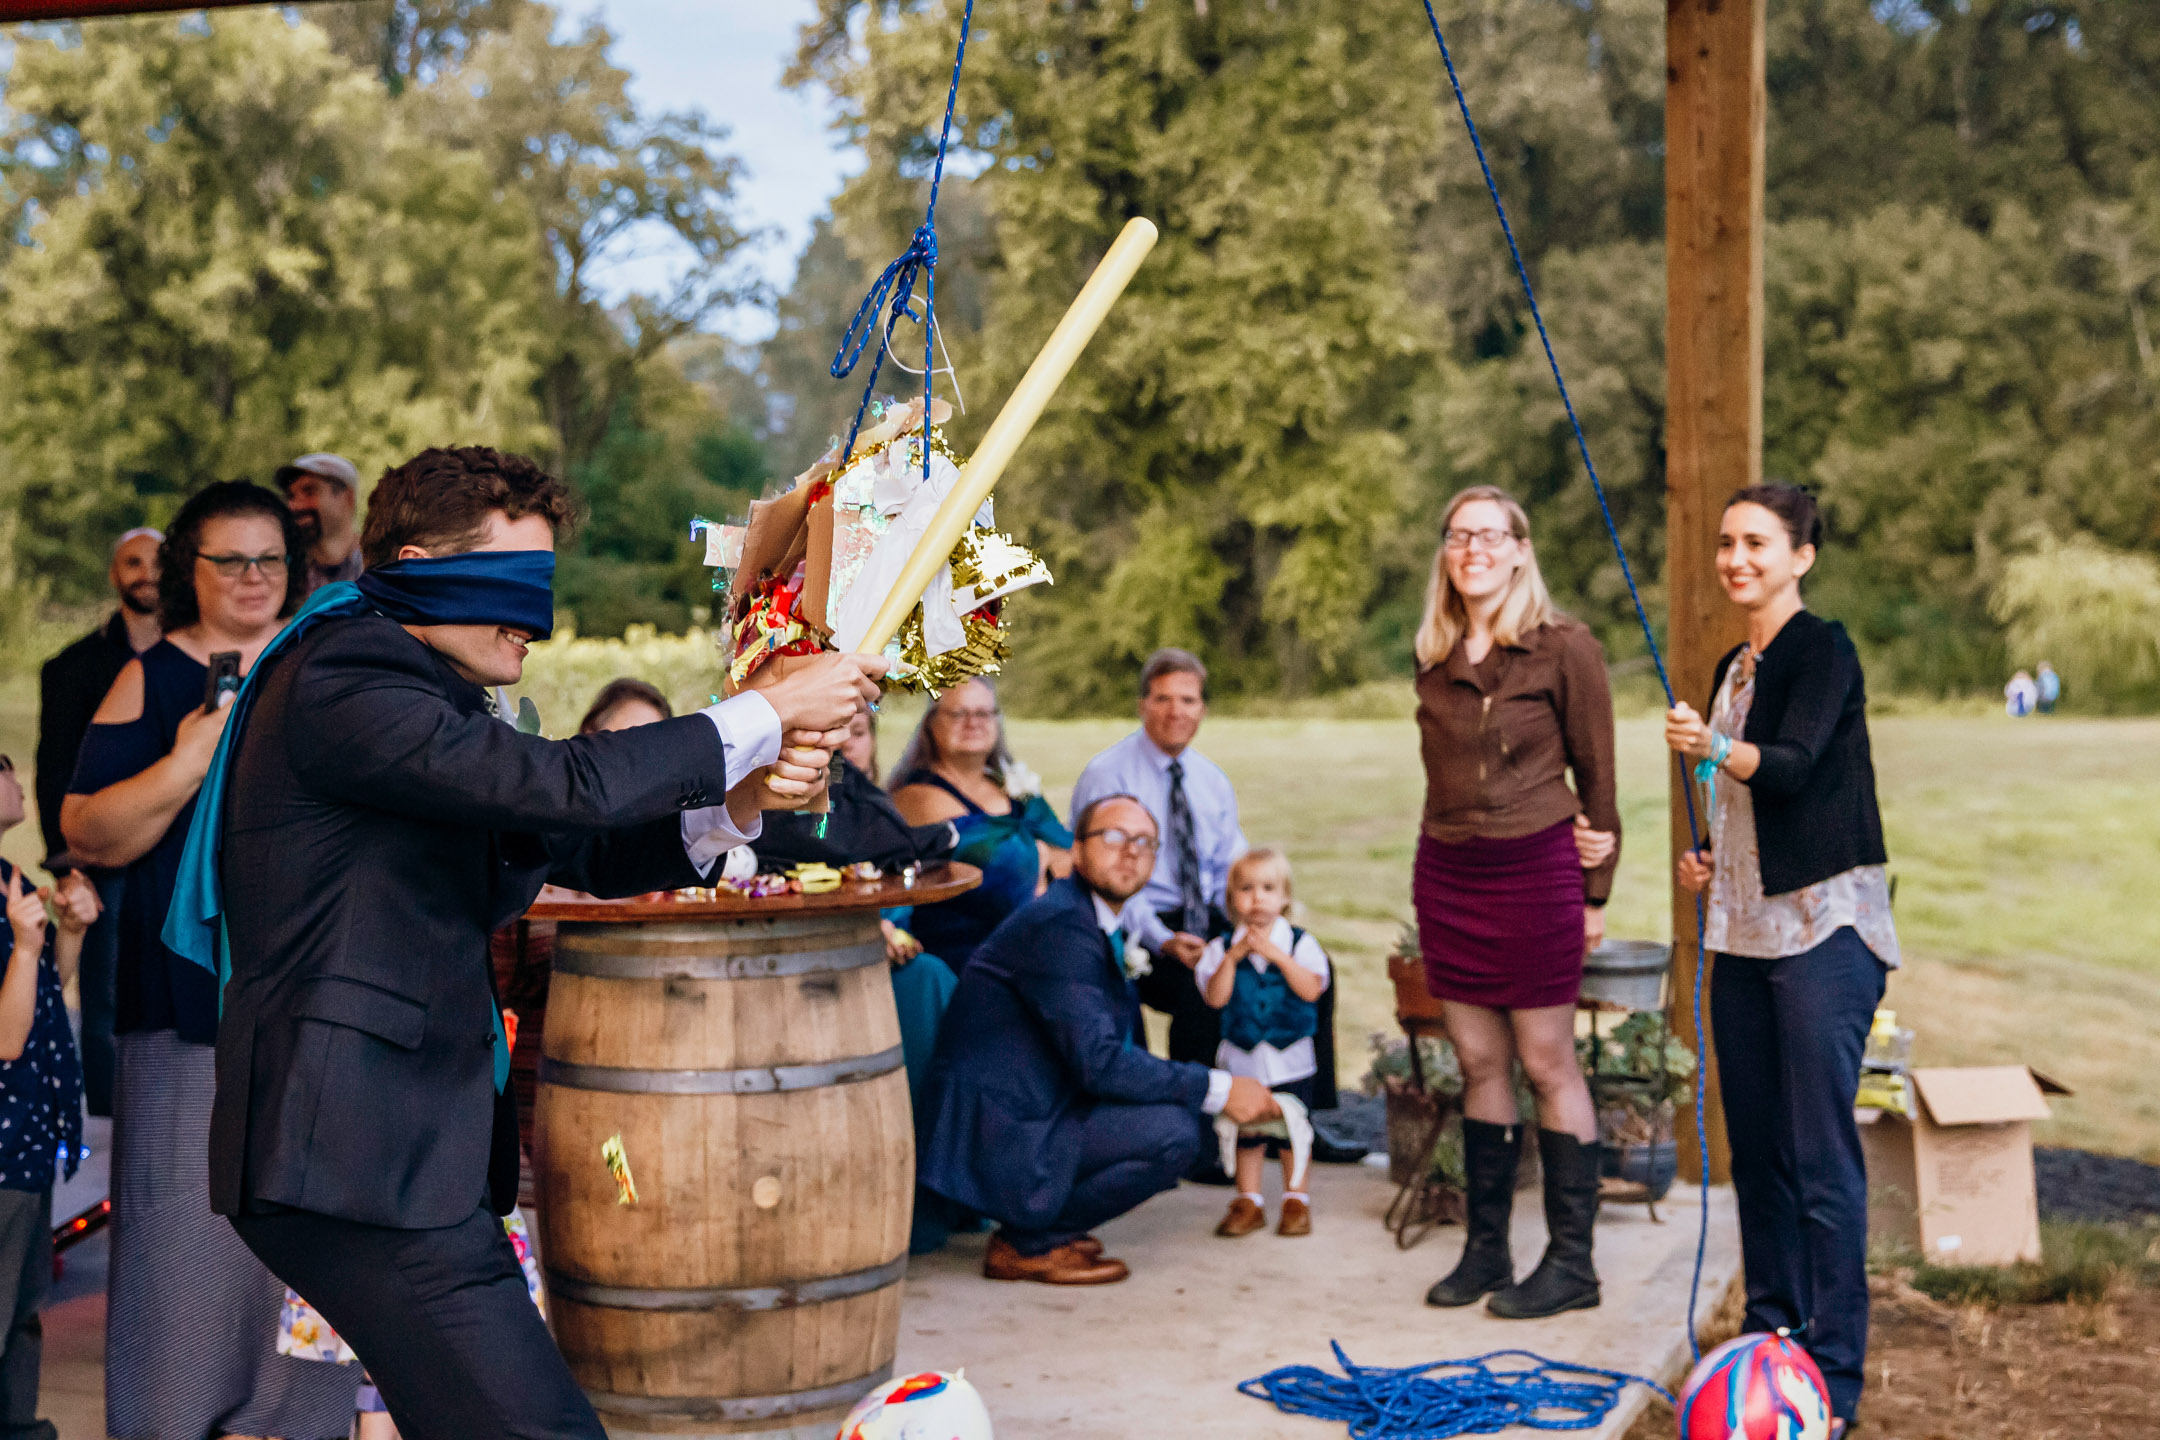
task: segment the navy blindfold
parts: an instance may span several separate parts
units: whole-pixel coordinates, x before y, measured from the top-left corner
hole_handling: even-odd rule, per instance
[[[403,625],[488,624],[518,628],[541,640],[551,635],[553,614],[552,581],[556,558],[552,550],[475,551],[445,556],[402,559],[365,571],[355,583],[374,609]]]

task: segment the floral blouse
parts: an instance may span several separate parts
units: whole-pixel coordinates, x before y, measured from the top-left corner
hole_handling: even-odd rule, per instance
[[[44,952],[37,958],[38,975],[33,1023],[22,1054],[13,1061],[0,1062],[0,1189],[39,1191],[52,1187],[60,1164],[71,1178],[81,1158],[82,1096],[81,1070],[54,957],[55,928],[48,923]],[[13,929],[0,920],[0,976],[14,959]],[[11,894],[15,885],[15,867],[0,861],[0,886]]]
[[[1896,969],[1902,962],[1892,917],[1885,866],[1861,865],[1789,894],[1765,896],[1750,788],[1720,769],[1713,778],[1711,828],[1713,867],[1704,944],[1712,952],[1759,958],[1779,958],[1802,954],[1829,939],[1839,929],[1850,925],[1882,965]],[[1755,656],[1745,648],[1728,669],[1709,718],[1714,732],[1739,741],[1754,697]]]

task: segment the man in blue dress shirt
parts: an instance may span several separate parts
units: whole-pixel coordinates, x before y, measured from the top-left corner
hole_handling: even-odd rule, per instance
[[[1220,1042],[1221,1013],[1206,1004],[1192,976],[1210,937],[1231,931],[1223,909],[1229,866],[1247,849],[1234,788],[1223,770],[1191,747],[1207,712],[1205,665],[1189,651],[1164,647],[1149,657],[1141,672],[1140,728],[1090,760],[1074,787],[1072,816],[1106,795],[1136,796],[1151,812],[1163,839],[1147,884],[1125,908],[1124,927],[1133,942],[1165,960],[1137,983],[1141,1002],[1170,1016],[1169,1059],[1213,1066]],[[1336,1108],[1335,987],[1329,986],[1319,1002],[1314,1109]],[[1315,1159],[1352,1163],[1364,1155],[1363,1148],[1323,1133],[1315,1135]],[[1188,1178],[1203,1183],[1230,1184],[1213,1152],[1206,1151]]]
[[[1225,929],[1222,908],[1229,865],[1249,847],[1240,828],[1235,788],[1220,768],[1191,748],[1207,710],[1205,665],[1189,651],[1167,647],[1152,654],[1141,671],[1140,728],[1092,759],[1077,780],[1071,804],[1075,819],[1094,801],[1117,793],[1136,797],[1152,814],[1163,840],[1146,886],[1124,909],[1125,931],[1134,943],[1172,963],[1158,964],[1139,984],[1142,1003],[1170,1015],[1169,1058],[1213,1066],[1220,1039],[1220,1015],[1202,999],[1192,975],[1212,934]]]

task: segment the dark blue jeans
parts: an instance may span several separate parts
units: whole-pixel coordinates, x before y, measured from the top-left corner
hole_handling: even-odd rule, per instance
[[[1865,1038],[1885,987],[1886,970],[1849,926],[1808,952],[1775,960],[1718,954],[1711,976],[1711,1013],[1739,1217],[1747,1299],[1744,1331],[1793,1330],[1824,1373],[1836,1417],[1853,1419],[1862,1389],[1868,1325],[1866,1174],[1853,1108]]]
[[[1103,1222],[1130,1211],[1155,1194],[1171,1189],[1200,1156],[1205,1119],[1196,1111],[1177,1104],[1102,1104],[1096,1106],[1086,1120],[1077,1178],[1063,1208],[1051,1225],[1039,1230],[1007,1226],[1000,1232],[1022,1255],[1040,1255],[1076,1239]]]

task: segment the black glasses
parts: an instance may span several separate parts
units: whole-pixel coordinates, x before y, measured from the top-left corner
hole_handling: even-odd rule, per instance
[[[267,579],[282,579],[286,573],[287,557],[281,553],[274,552],[254,556],[234,554],[216,555],[201,552],[197,558],[212,565],[221,577],[239,579],[252,569]]]
[[[1157,853],[1160,847],[1158,839],[1154,836],[1129,832],[1119,828],[1107,828],[1085,833],[1081,836],[1082,840],[1101,838],[1110,846],[1130,850],[1138,854],[1147,855]]]
[[[1516,538],[1511,530],[1503,528],[1459,529],[1450,527],[1443,532],[1443,545],[1450,550],[1465,550],[1473,546],[1486,551],[1498,550],[1505,542]]]

